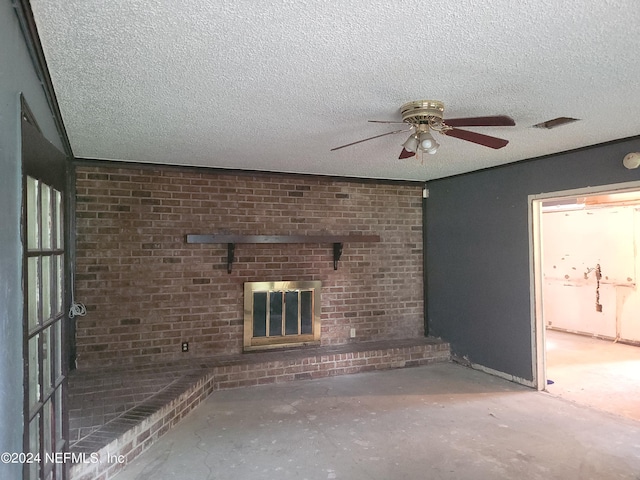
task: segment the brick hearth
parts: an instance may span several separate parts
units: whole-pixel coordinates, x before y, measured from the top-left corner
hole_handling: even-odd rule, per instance
[[[220,357],[213,360],[199,360],[95,371],[76,371],[70,377],[70,423],[71,451],[75,453],[97,453],[103,463],[80,463],[73,466],[70,477],[74,480],[107,480],[147,449],[213,392],[217,390],[308,379],[386,369],[408,367],[450,361],[449,345],[436,338],[416,339],[361,343],[336,347],[321,347],[310,349],[266,352]],[[106,462],[108,458],[121,457],[124,463]]]

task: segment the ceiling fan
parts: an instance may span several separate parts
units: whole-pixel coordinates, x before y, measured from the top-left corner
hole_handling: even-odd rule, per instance
[[[504,115],[479,117],[456,118],[443,120],[444,105],[441,101],[429,100],[420,100],[406,103],[400,107],[403,122],[368,120],[373,123],[408,124],[411,133],[408,139],[404,142],[402,151],[399,157],[401,159],[412,157],[418,152],[434,154],[440,146],[431,134],[432,130],[446,135],[495,149],[499,149],[509,144],[507,140],[457,128],[458,127],[505,126],[514,126],[515,122],[512,118]],[[354,145],[377,138],[408,131],[406,128],[385,133],[330,149],[333,151]]]

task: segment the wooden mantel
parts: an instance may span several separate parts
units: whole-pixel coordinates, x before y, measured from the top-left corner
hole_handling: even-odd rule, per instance
[[[337,266],[338,262],[341,257],[344,243],[352,242],[371,243],[380,241],[379,235],[270,235],[241,235],[219,234],[188,234],[185,241],[190,244],[227,244],[228,248],[228,256],[227,261],[229,274],[231,272],[235,250],[235,244],[285,244],[308,243],[333,243],[334,270],[337,270]]]

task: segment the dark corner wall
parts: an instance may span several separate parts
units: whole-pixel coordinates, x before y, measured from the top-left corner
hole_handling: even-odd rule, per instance
[[[20,223],[22,192],[21,173],[20,95],[22,92],[45,136],[63,151],[52,115],[25,41],[18,18],[10,0],[0,0],[0,207],[0,330],[0,420],[0,452],[22,452],[23,412],[23,364],[22,343],[23,339],[22,248],[20,233]],[[0,478],[22,478],[22,465],[1,463],[0,468]]]
[[[426,239],[429,333],[451,342],[452,354],[470,362],[529,381],[533,379],[532,360],[528,195],[640,180],[640,170],[627,170],[621,163],[627,153],[640,150],[640,138],[636,138],[602,145],[429,182],[429,195],[426,211]]]

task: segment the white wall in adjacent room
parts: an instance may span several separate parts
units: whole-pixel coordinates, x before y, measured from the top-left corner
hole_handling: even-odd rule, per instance
[[[548,211],[542,214],[543,262],[544,285],[543,290],[544,317],[547,325],[565,330],[632,341],[640,341],[640,296],[637,289],[638,256],[636,250],[640,236],[640,214],[636,205],[612,206],[563,211]],[[598,289],[596,270],[599,264],[601,271],[600,285]],[[595,306],[598,302],[601,306],[601,311]]]

